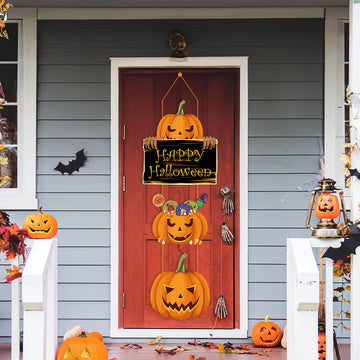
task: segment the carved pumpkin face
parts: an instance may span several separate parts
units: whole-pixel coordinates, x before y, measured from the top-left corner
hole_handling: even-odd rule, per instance
[[[79,337],[73,337],[68,339],[61,343],[58,350],[56,360],[107,360],[108,358],[107,350],[105,344],[100,340],[95,338]]]
[[[166,213],[159,213],[155,218],[153,222],[152,228],[154,236],[160,241],[164,241],[166,243],[183,244],[187,244],[192,242],[201,244],[201,241],[207,233],[208,225],[205,217],[200,213],[194,213],[192,212],[188,215],[178,215],[173,212],[168,212]]]
[[[318,350],[319,358],[326,358],[326,334],[320,333],[318,335]]]
[[[158,125],[157,132],[157,139],[179,139],[183,140],[188,139],[203,139],[203,129],[200,121],[195,115],[191,114],[184,114],[183,106],[185,102],[184,100],[179,104],[179,108],[177,114],[168,114],[162,117]]]
[[[187,255],[185,254],[180,257],[177,272],[169,271],[165,271],[159,274],[155,279],[152,285],[150,295],[150,302],[153,309],[165,318],[171,318],[179,320],[192,319],[197,317],[206,311],[210,302],[210,291],[206,280],[199,272],[186,272],[184,265],[184,260]]]
[[[280,327],[276,323],[269,321],[271,317],[266,316],[264,321],[257,323],[254,327],[251,334],[253,342],[254,342],[255,346],[266,347],[273,347],[277,346],[280,342],[282,333]]]
[[[39,212],[39,213],[31,214],[26,217],[23,223],[23,227],[28,231],[29,237],[33,239],[46,238],[51,238],[55,236],[57,232],[58,228],[57,222],[56,222],[55,218],[51,215]]]
[[[317,199],[315,204],[315,208],[314,212],[315,216],[321,219],[332,219],[337,218],[340,214],[340,209],[338,197],[336,195],[329,193],[323,193],[325,194],[320,194]]]

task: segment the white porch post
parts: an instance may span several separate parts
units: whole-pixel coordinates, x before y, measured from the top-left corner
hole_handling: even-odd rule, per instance
[[[350,91],[356,93],[360,93],[360,0],[350,0],[349,7],[349,17],[350,21],[349,28],[350,35],[349,54],[349,83]],[[359,358],[360,350],[360,263],[360,253],[358,249],[357,254],[352,256],[351,283],[351,359],[355,359]],[[360,214],[358,205],[360,202],[360,181],[352,176],[351,195],[351,214],[352,220],[358,220]],[[355,117],[355,109],[350,109],[351,139],[352,144],[360,145],[360,119]],[[360,169],[360,150],[358,149],[352,152],[352,168]]]

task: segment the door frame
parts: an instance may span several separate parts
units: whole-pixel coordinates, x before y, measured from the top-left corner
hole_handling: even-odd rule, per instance
[[[138,58],[111,58],[111,197],[111,262],[110,337],[117,338],[154,338],[160,334],[170,338],[219,338],[247,338],[248,330],[248,57],[194,57],[181,59],[157,57],[151,58]],[[240,225],[239,235],[237,239],[241,238],[239,250],[239,268],[240,292],[239,297],[240,317],[239,328],[231,329],[126,329],[118,327],[119,287],[118,281],[119,277],[119,241],[118,237],[119,227],[119,187],[122,183],[120,178],[119,153],[120,140],[119,115],[119,68],[177,68],[232,68],[239,69],[239,85],[240,91],[238,128],[240,133],[238,134],[240,143],[238,156],[239,160],[239,172],[240,186],[235,201],[239,202],[240,214],[235,214]]]

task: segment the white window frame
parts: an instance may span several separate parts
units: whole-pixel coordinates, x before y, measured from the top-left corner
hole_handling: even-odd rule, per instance
[[[178,60],[179,59],[157,57],[159,58],[111,58],[111,296],[110,337],[117,338],[154,338],[160,334],[166,334],[166,338],[209,338],[211,333],[214,338],[247,338],[248,332],[248,200],[248,57],[194,57]],[[119,202],[119,189],[121,182],[119,178],[119,124],[119,68],[147,68],[179,68],[183,67],[216,68],[234,68],[239,69],[240,96],[239,133],[240,141],[239,164],[239,176],[240,180],[239,193],[236,198],[239,204],[240,210],[237,215],[240,226],[239,234],[240,242],[239,266],[240,286],[239,292],[240,310],[240,319],[239,328],[229,329],[127,329],[118,327],[119,303],[119,288],[118,284],[119,274],[119,220],[118,216]]]
[[[37,49],[37,11],[34,9],[22,9],[10,8],[8,14],[8,20],[13,21],[18,23],[18,80],[17,87],[18,97],[17,101],[18,115],[18,160],[17,165],[18,167],[17,188],[0,188],[0,208],[6,210],[37,209],[38,203],[36,196],[36,99],[37,93],[36,89]]]
[[[336,185],[344,190],[346,208],[350,210],[350,192],[348,188],[345,188],[345,176],[343,172],[344,166],[340,159],[341,155],[345,150],[343,146],[345,143],[345,129],[344,125],[345,113],[344,88],[344,56],[345,52],[344,33],[344,23],[348,22],[349,16],[349,9],[346,7],[342,8],[330,8],[326,9],[325,18],[325,61],[324,84],[324,142],[325,164],[325,176],[336,180]]]

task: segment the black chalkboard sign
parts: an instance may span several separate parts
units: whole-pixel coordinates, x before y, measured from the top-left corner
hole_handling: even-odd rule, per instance
[[[157,149],[148,149],[144,148],[143,184],[149,184],[216,184],[217,166],[217,143],[213,149],[203,149],[203,140],[157,140]]]

